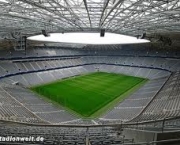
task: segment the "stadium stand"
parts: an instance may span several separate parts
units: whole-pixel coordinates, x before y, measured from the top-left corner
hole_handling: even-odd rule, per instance
[[[104,56],[100,57],[94,56],[86,56],[78,58],[72,59],[70,58],[65,60],[57,57],[56,59],[52,58],[44,59],[46,58],[21,59],[10,61],[7,60],[0,63],[0,67],[4,70],[1,74],[2,77],[5,77],[8,73],[8,76],[12,73],[12,77],[7,77],[3,80],[11,80],[11,82],[20,82],[26,86],[39,84],[49,82],[54,80],[58,78],[63,78],[73,76],[80,74],[89,72],[93,72],[97,70],[97,67],[101,71],[107,71],[111,72],[129,74],[129,75],[138,76],[151,79],[156,79],[162,77],[162,78],[167,76],[171,73],[168,71],[172,71],[175,69],[179,69],[179,62],[175,60],[170,60],[163,58],[146,57],[136,56],[132,57],[126,56]],[[58,52],[64,51],[60,54],[66,54],[66,56],[71,52],[70,54],[76,55],[80,53],[75,53],[74,54],[75,50],[67,50],[68,52],[64,52],[66,50],[57,49],[52,49],[51,47],[51,51],[57,52],[53,54],[58,54]],[[47,55],[49,53],[45,54],[39,47],[39,49],[35,49],[32,51],[38,51],[39,56]],[[24,75],[18,75],[18,73],[22,73]],[[117,53],[117,49],[115,52]],[[50,50],[45,50],[48,51]]]
[[[154,120],[158,120],[166,118],[170,118],[174,117],[179,116],[179,111],[180,107],[179,103],[180,87],[179,88],[180,80],[180,71],[173,73],[169,78],[168,80],[163,86],[159,92],[155,97],[153,100],[147,107],[139,117],[132,121],[141,121]]]
[[[6,87],[6,84],[1,84],[0,88],[1,88],[0,94],[1,102],[0,101],[1,105],[0,108],[1,112],[0,116],[1,120],[6,120],[18,122],[22,122],[37,123],[43,123],[43,121],[38,117],[34,114],[21,103],[17,100],[8,92],[3,88]]]
[[[27,127],[17,126],[13,128],[11,127],[0,126],[1,130],[4,130],[4,132],[1,131],[0,133],[5,136],[8,135],[17,135],[20,137],[24,135],[25,136],[31,135],[35,135],[34,137],[42,136],[43,135],[46,140],[44,140],[45,143],[50,144],[56,144],[65,145],[69,144],[74,145],[78,144],[79,145],[83,145],[86,141],[87,139],[91,141],[92,144],[119,144],[123,141],[122,140],[126,143],[129,143],[133,141],[132,139],[127,139],[120,135],[118,136],[116,136],[116,132],[112,127],[108,127],[90,128],[88,131],[90,132],[87,132],[87,128],[81,128],[73,127],[75,128],[69,127],[60,127],[62,128],[56,127],[45,127],[29,126]],[[88,133],[88,138],[87,136]],[[113,136],[111,135],[114,134]],[[34,142],[29,142],[32,143]],[[40,143],[42,142],[37,142]]]
[[[127,121],[132,119],[138,115],[151,101],[167,79],[167,77],[172,73],[169,71],[179,70],[179,62],[174,60],[174,61],[159,57],[146,57],[136,56],[132,57],[126,56],[100,56],[102,57],[94,56],[87,56],[62,59],[57,56],[56,58],[52,58],[48,56],[48,58],[32,58],[20,59],[11,61],[7,60],[1,62],[0,66],[5,71],[1,73],[3,83],[4,82],[9,82],[13,83],[17,82],[21,84],[25,87],[27,87],[45,83],[53,81],[59,79],[73,76],[85,73],[97,71],[105,71],[110,72],[119,73],[142,77],[150,79],[150,81],[145,85],[121,103],[114,107],[114,109],[110,111],[106,115],[101,117],[100,121],[109,119],[116,120]],[[75,119],[70,114],[63,110],[56,110],[51,112],[50,116],[57,116],[52,120],[48,120],[53,117],[49,117],[48,111],[42,112],[38,110],[43,110],[43,106],[37,104],[32,108],[38,108],[31,111],[34,113],[44,120],[50,123],[57,123],[69,121]],[[28,97],[21,98],[19,99],[24,101],[23,103],[31,110],[32,106],[28,106],[28,101],[37,103],[38,98],[33,94],[24,88],[23,92],[27,91],[24,95],[31,96],[31,99],[34,97],[35,101],[25,99]],[[5,89],[9,92],[15,97],[21,96],[14,86]],[[64,112],[66,114],[62,121],[57,114],[64,116]],[[42,49],[37,49],[39,55],[46,55],[40,53]],[[61,52],[63,50],[52,49],[53,52],[59,51]],[[75,50],[70,51],[70,49],[67,54],[70,52],[73,54]],[[47,109],[49,104],[44,103]],[[123,112],[125,111],[130,113],[124,114]],[[78,54],[79,53],[75,53],[74,56]],[[62,54],[66,54],[65,52]],[[48,107],[51,108],[52,106]]]
[[[124,129],[134,128],[140,130],[167,130],[171,125],[171,131],[178,123],[179,119],[173,120],[167,120],[162,124],[164,120],[179,116],[179,102],[178,98],[179,94],[179,76],[180,64],[177,58],[165,58],[161,56],[151,56],[145,57],[140,54],[135,56],[117,56],[115,55],[119,50],[112,56],[109,56],[108,51],[106,55],[98,56],[86,55],[82,55],[79,51],[75,52],[75,50],[64,51],[65,58],[58,56],[50,56],[41,52],[41,48],[38,49],[38,57],[34,57],[34,53],[32,53],[33,58],[23,57],[25,58],[10,58],[10,61],[8,57],[0,62],[0,68],[2,68],[0,72],[1,85],[0,90],[1,102],[1,113],[0,117],[1,121],[7,121],[33,125],[40,124],[41,126],[45,124],[50,125],[65,125],[80,126],[75,129],[57,126],[56,128],[48,127],[30,127],[24,126],[14,127],[1,127],[6,133],[6,135],[12,135],[16,133],[30,134],[43,135],[46,139],[47,144],[84,144],[88,139],[93,145],[100,144],[106,145],[111,144],[130,144],[134,142],[134,138],[122,134],[111,126],[108,129],[107,125],[121,124]],[[97,71],[118,73],[141,77],[149,79],[149,81],[138,90],[132,94],[122,102],[118,103],[111,109],[98,118],[94,119],[83,119],[67,111],[63,107],[55,106],[54,104],[43,99],[27,88],[35,85],[44,84],[56,80]],[[108,130],[101,126],[99,129],[87,126],[91,125],[105,125]],[[62,50],[51,49],[51,51],[58,52],[62,54]],[[88,54],[92,54],[91,49]],[[57,135],[57,131],[62,134]],[[137,123],[138,121],[139,125],[133,125]],[[78,135],[73,137],[73,134]],[[17,52],[16,57],[19,55]],[[82,127],[83,124],[85,128]]]

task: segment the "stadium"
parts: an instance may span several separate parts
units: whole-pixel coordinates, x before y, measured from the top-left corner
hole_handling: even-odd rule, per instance
[[[30,145],[108,145],[180,145],[180,48],[180,0],[174,0],[83,0],[0,0],[0,144],[5,145],[19,145],[23,144]]]

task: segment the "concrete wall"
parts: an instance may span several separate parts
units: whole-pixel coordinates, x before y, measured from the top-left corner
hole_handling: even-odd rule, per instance
[[[134,139],[135,144],[136,143],[143,142],[149,142],[156,141],[157,137],[157,134],[152,132],[148,132],[136,130],[126,129],[124,129],[122,133],[123,136],[124,134],[126,140],[127,139]]]

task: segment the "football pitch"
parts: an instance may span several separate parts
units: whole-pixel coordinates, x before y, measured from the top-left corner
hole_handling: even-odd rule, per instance
[[[136,89],[138,88],[147,81],[146,79],[135,77],[119,74],[100,72],[94,72],[96,73],[92,73],[68,78],[47,84],[33,87],[32,86],[31,90],[51,100],[52,101],[57,103],[64,107],[68,110],[83,117],[93,117],[97,116],[109,108],[109,107],[118,102],[121,101]]]

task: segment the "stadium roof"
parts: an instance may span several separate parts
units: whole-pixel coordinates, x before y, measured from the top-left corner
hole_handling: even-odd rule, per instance
[[[131,35],[135,35],[144,33],[165,32],[180,32],[180,0],[0,0],[0,34],[1,38],[9,37],[7,36],[13,32],[20,32],[24,35],[30,36],[36,34],[40,34],[43,29],[49,32],[63,32],[86,31],[84,32],[92,31],[99,32],[101,28],[105,28],[109,32]]]

